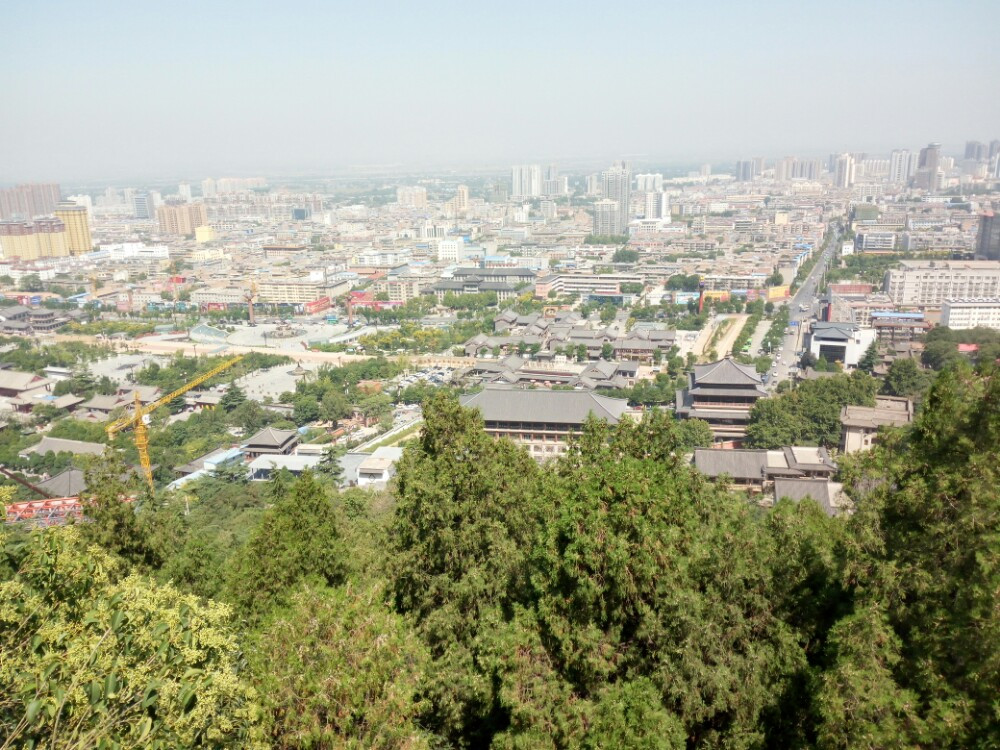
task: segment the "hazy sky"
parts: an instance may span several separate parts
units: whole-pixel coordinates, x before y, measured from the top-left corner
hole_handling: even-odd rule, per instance
[[[352,165],[500,165],[512,162],[631,157],[638,162],[722,160],[751,155],[822,154],[838,150],[885,151],[938,140],[952,153],[968,139],[1000,138],[1000,50],[996,35],[997,0],[950,3],[888,0],[638,2],[574,0],[570,2],[382,2],[371,0],[308,2],[181,0],[154,3],[11,0],[3,3],[0,55],[0,180],[196,177],[227,174],[321,173]]]

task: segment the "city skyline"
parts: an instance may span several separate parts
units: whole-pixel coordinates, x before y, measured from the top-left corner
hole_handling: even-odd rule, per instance
[[[15,72],[0,84],[8,115],[0,125],[0,181],[164,178],[200,174],[321,174],[372,166],[382,170],[628,159],[636,163],[726,162],[752,156],[822,157],[843,150],[879,153],[941,141],[944,154],[961,153],[965,141],[994,138],[982,129],[1000,120],[1000,100],[987,94],[1000,69],[987,24],[964,24],[966,19],[991,10],[986,2],[965,4],[962,18],[950,18],[930,3],[884,3],[874,7],[851,3],[821,9],[782,2],[750,6],[726,2],[709,10],[685,6],[626,6],[619,15],[597,14],[595,5],[477,8],[439,3],[419,8],[313,4],[294,14],[262,4],[179,4],[169,15],[108,2],[96,10],[62,2],[46,2],[7,10],[8,42],[0,52],[0,63]],[[961,36],[963,55],[945,58],[950,23]]]

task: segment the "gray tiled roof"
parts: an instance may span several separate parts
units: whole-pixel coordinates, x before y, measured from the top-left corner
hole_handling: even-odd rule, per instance
[[[694,370],[694,382],[698,385],[760,385],[763,381],[753,365],[742,365],[727,357],[717,362],[704,365],[695,365]]]
[[[570,424],[583,424],[590,414],[615,425],[628,410],[627,400],[606,397],[583,391],[520,390],[495,387],[461,397],[462,406],[478,409],[486,421],[501,421]]]
[[[86,485],[84,472],[75,468],[69,468],[37,485],[38,487],[55,497],[66,497],[77,496],[86,489]]]

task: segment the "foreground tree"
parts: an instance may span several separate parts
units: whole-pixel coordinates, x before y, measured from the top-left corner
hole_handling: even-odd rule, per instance
[[[228,585],[229,596],[241,614],[252,619],[263,617],[269,610],[287,601],[299,584],[310,580],[333,586],[342,582],[346,573],[345,556],[341,541],[340,518],[322,486],[308,471],[298,479],[286,485],[287,479],[281,479],[281,490],[244,547],[236,556]]]
[[[539,468],[526,452],[508,441],[496,441],[486,434],[479,413],[461,408],[452,396],[441,392],[432,397],[425,408],[425,422],[417,443],[408,447],[398,467],[397,506],[390,533],[389,594],[397,611],[411,615],[434,660],[427,689],[434,707],[427,718],[430,728],[457,741],[489,737],[504,720],[497,707],[493,678],[476,666],[481,655],[479,635],[507,617],[511,604],[523,597],[525,559],[538,522],[533,503],[538,484]]]
[[[208,603],[128,572],[122,561],[84,542],[76,526],[34,533],[27,544],[4,545],[5,567],[17,571],[0,585],[0,734],[8,747],[90,748],[265,747],[260,726],[261,713],[256,694],[240,672],[241,656],[234,633],[228,629],[229,610],[223,605]],[[0,530],[0,544],[8,541]]]
[[[849,673],[852,661],[862,664],[871,685],[882,695],[885,706],[870,721],[883,726],[888,715],[898,728],[899,743],[940,747],[988,747],[1000,744],[1000,724],[997,720],[996,697],[1000,688],[1000,662],[996,643],[1000,643],[1000,465],[997,461],[997,446],[1000,442],[1000,374],[992,365],[975,373],[969,365],[958,365],[940,374],[927,396],[920,416],[910,436],[892,436],[847,467],[846,478],[860,508],[854,520],[853,547],[845,575],[857,590],[857,610],[874,613],[844,634],[833,674]],[[847,746],[850,736],[835,703],[826,702],[825,732]],[[885,633],[874,639],[865,633]]]
[[[269,711],[270,734],[278,747],[385,748],[414,750],[430,746],[430,736],[417,724],[417,716],[425,707],[418,694],[429,661],[426,649],[402,618],[385,607],[381,590],[345,587],[334,589],[306,588],[293,597],[289,607],[275,613],[254,637],[249,657],[266,707]]]

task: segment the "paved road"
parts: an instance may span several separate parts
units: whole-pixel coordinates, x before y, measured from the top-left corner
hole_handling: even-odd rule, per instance
[[[815,266],[789,302],[790,314],[790,326],[792,333],[786,333],[780,352],[772,353],[775,360],[772,370],[771,388],[781,381],[789,377],[789,368],[797,364],[798,357],[796,353],[802,345],[802,329],[815,313],[817,306],[817,290],[820,278],[839,245],[841,235],[838,230],[833,236]],[[800,311],[800,305],[806,305],[808,310]]]

